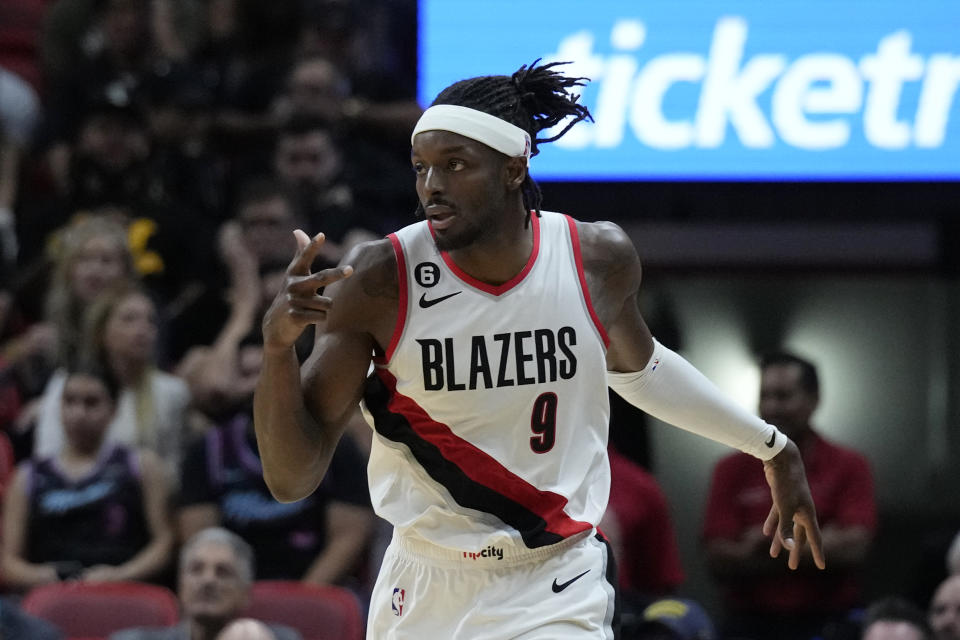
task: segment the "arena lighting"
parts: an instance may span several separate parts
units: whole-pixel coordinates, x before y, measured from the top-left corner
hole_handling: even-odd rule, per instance
[[[467,76],[509,72],[535,59],[572,61],[565,73],[593,78],[581,95],[597,122],[580,124],[531,162],[534,175],[541,179],[615,180],[660,179],[781,180],[897,180],[960,179],[960,40],[956,38],[960,4],[944,0],[920,0],[904,12],[902,3],[880,0],[754,2],[749,0],[703,1],[611,1],[586,5],[578,0],[521,3],[502,0],[468,3],[421,0],[419,99],[426,105],[445,85]]]

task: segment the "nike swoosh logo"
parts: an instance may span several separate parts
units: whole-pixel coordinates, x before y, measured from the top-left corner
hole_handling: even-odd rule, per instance
[[[771,436],[770,439],[765,442],[765,444],[768,448],[772,448],[775,444],[776,440],[776,432],[774,431]]]
[[[552,585],[552,591],[555,593],[559,593],[565,589],[571,584],[589,572],[589,569],[565,582],[558,584],[555,578]]]
[[[462,293],[462,291],[458,291],[453,293],[430,300],[426,299],[425,294],[422,294],[419,300],[419,306],[425,309],[437,304],[452,297]]]

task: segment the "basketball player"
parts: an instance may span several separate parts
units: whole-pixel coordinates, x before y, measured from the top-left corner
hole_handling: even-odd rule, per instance
[[[423,220],[351,252],[339,268],[310,272],[324,237],[295,232],[300,247],[289,267],[286,284],[264,318],[265,361],[255,396],[256,429],[266,481],[279,500],[297,500],[309,494],[321,480],[346,423],[361,397],[375,429],[368,471],[374,508],[395,527],[372,597],[368,625],[370,638],[613,638],[615,626],[613,562],[596,528],[609,494],[607,385],[656,417],[761,457],[775,502],[763,529],[772,537],[771,556],[787,548],[793,569],[806,540],[819,567],[824,566],[816,517],[798,450],[783,434],[728,401],[687,362],[652,339],[636,305],[642,270],[634,248],[622,229],[610,223],[587,224],[540,208],[540,192],[527,171],[530,156],[590,114],[570,93],[585,79],[565,77],[551,65],[533,65],[508,76],[478,77],[455,83],[442,92],[413,129],[411,155]],[[292,345],[308,324],[317,325],[316,345],[301,371]],[[550,139],[536,135],[568,118],[566,128]]]

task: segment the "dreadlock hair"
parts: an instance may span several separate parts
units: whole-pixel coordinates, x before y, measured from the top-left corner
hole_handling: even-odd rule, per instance
[[[468,107],[497,117],[526,131],[531,137],[531,157],[539,153],[538,145],[557,140],[581,120],[593,120],[587,107],[577,103],[579,96],[570,92],[573,87],[583,86],[589,78],[565,76],[553,69],[558,66],[569,62],[554,62],[539,66],[540,58],[529,65],[524,65],[510,76],[500,75],[474,77],[456,82],[445,89],[436,97],[431,106],[444,104]],[[527,171],[521,189],[527,225],[533,210],[539,218],[542,195],[539,187]],[[572,115],[572,119],[555,136],[542,138],[536,136],[540,131],[551,128]],[[418,205],[417,214],[423,216],[422,205]]]

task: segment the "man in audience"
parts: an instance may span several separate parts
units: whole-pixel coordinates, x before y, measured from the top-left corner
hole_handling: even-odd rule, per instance
[[[277,134],[273,163],[275,175],[295,196],[299,210],[310,228],[323,228],[326,240],[320,257],[324,266],[336,265],[351,247],[362,242],[377,239],[390,230],[382,219],[383,209],[375,203],[381,173],[373,171],[379,182],[370,188],[364,188],[361,183],[365,173],[349,162],[344,150],[330,129],[316,118],[296,117],[286,123]]]
[[[946,578],[937,588],[931,602],[929,614],[929,622],[934,631],[936,640],[960,640],[960,574],[953,574]]]
[[[187,541],[180,552],[178,595],[180,600],[182,621],[179,626],[167,628],[139,628],[121,631],[112,635],[109,640],[216,640],[237,618],[248,600],[254,574],[254,560],[252,548],[238,536],[222,528],[210,528],[200,531]],[[299,640],[300,636],[295,630],[271,624],[267,625],[275,640]]]
[[[722,459],[714,470],[704,523],[704,538],[709,568],[722,587],[726,612],[726,632],[733,636],[764,640],[805,640],[818,633],[826,622],[843,617],[860,599],[858,572],[862,567],[876,528],[876,511],[872,474],[864,455],[826,440],[813,429],[810,420],[819,403],[819,382],[816,368],[808,361],[788,353],[774,353],[762,359],[759,415],[789,436],[799,447],[818,514],[824,551],[830,561],[826,571],[814,571],[812,563],[802,564],[797,572],[789,572],[769,558],[770,545],[757,523],[763,522],[771,507],[762,466],[749,456],[735,454]]]
[[[908,601],[898,597],[888,597],[876,601],[867,609],[864,619],[861,640],[932,640],[932,633],[922,611]]]

